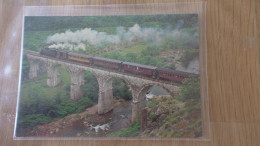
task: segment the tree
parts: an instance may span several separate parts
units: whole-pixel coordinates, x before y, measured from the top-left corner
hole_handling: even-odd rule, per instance
[[[185,80],[184,78],[183,84],[185,84],[181,87],[180,88],[180,92],[179,97],[177,97],[178,99],[183,101],[189,99],[201,98],[200,97],[200,78],[186,78]]]

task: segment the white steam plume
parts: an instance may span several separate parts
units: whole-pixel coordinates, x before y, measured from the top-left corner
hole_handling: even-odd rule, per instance
[[[142,28],[137,24],[134,25],[134,26],[127,29],[123,27],[117,27],[116,30],[116,34],[108,34],[105,32],[99,32],[90,28],[87,28],[73,32],[69,30],[63,33],[57,33],[53,35],[48,37],[46,42],[53,45],[49,46],[49,48],[57,48],[73,50],[73,49],[78,50],[85,50],[86,48],[85,44],[88,43],[92,45],[97,47],[106,45],[105,46],[109,45],[116,46],[121,45],[125,43],[129,43],[138,40],[152,40],[150,41],[156,44],[160,44],[162,39],[166,37],[171,37],[177,40],[181,38],[181,37],[185,37],[190,38],[189,34],[182,33],[178,31],[178,28],[173,30],[166,29],[150,28]]]
[[[78,51],[79,50],[85,50],[83,51],[87,50],[85,48],[85,44],[81,43],[75,45],[68,43],[61,43],[57,44],[53,44],[49,46],[48,47],[48,48],[57,49],[57,48],[68,49],[71,51],[74,50]]]

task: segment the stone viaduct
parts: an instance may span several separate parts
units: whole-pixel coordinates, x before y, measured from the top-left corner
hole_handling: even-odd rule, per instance
[[[59,59],[42,56],[40,54],[32,53],[26,51],[28,60],[30,65],[29,76],[30,79],[37,77],[39,75],[40,65],[44,64],[46,68],[47,74],[47,86],[52,87],[57,86],[61,81],[60,77],[59,68],[61,65],[65,66],[70,73],[71,77],[70,93],[70,97],[72,100],[76,100],[82,97],[83,94],[80,87],[84,84],[84,72],[87,71],[91,72],[96,78],[98,82],[99,86],[98,109],[98,114],[103,114],[108,112],[113,109],[113,98],[112,83],[114,78],[118,77],[122,79],[127,82],[130,89],[132,93],[132,120],[139,120],[141,111],[146,105],[146,94],[149,89],[149,87],[154,86],[158,86],[166,90],[172,97],[179,93],[179,88],[180,84],[175,83],[171,82],[166,82],[161,80],[155,79],[151,79],[147,77],[138,76],[126,73],[110,70],[105,70],[101,68],[98,68],[94,66],[89,66],[63,60],[59,60]]]

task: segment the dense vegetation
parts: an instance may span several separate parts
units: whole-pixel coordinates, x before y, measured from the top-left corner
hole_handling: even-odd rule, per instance
[[[197,22],[197,15],[185,15],[179,14],[181,15],[160,15],[160,17],[157,15],[139,15],[117,16],[90,16],[86,17],[82,16],[75,17],[75,16],[71,17],[67,16],[51,17],[46,16],[44,17],[38,17],[32,16],[26,17],[25,22],[25,31],[51,31],[49,30],[55,31],[60,30],[60,32],[66,29],[70,29],[74,30],[87,27],[94,28],[98,28],[102,31],[104,31],[106,27],[111,29],[107,29],[107,32],[113,33],[113,28],[116,26],[121,26],[130,27],[137,23],[144,27],[168,27],[175,28],[180,23],[186,28],[190,28],[194,26]]]
[[[128,127],[128,128],[120,130],[120,131],[110,134],[107,136],[114,137],[135,137],[139,135],[140,131],[140,122],[134,122],[129,126]]]
[[[22,82],[20,99],[18,119],[18,133],[24,129],[30,127],[37,125],[47,123],[56,120],[65,116],[72,113],[76,113],[83,112],[86,108],[98,103],[98,83],[94,75],[89,72],[85,72],[85,76],[84,79],[87,84],[82,85],[82,90],[84,94],[82,98],[76,101],[70,100],[70,94],[69,96],[70,88],[70,75],[64,66],[60,68],[61,79],[61,83],[57,86],[52,88],[47,86],[46,81],[47,76],[46,72],[42,71],[40,76],[34,79],[28,80],[29,64],[25,54],[23,59],[22,78]],[[115,78],[113,82],[113,95],[118,99],[122,98],[129,101],[132,97],[126,82],[119,78]]]
[[[117,99],[131,100],[132,98],[132,94],[130,90],[129,91],[129,87],[127,83],[128,82],[126,82],[123,80],[119,78],[114,78],[112,85],[113,89],[113,96]]]
[[[148,106],[148,117],[147,128],[141,134],[140,132],[140,136],[145,137],[151,137],[170,138],[174,137],[176,138],[183,137],[181,138],[187,137],[191,138],[200,137],[202,136],[202,129],[201,108],[201,104],[200,99],[190,99],[182,102],[175,99],[166,99],[158,101],[152,106]]]
[[[149,137],[170,138],[174,137],[176,138],[183,137],[191,138],[202,137],[202,125],[201,112],[200,89],[199,78],[192,78],[184,80],[184,84],[181,88],[180,95],[176,99],[168,98],[163,96],[159,99],[152,99],[147,105],[148,116],[147,119],[147,126],[144,131],[140,131],[140,123],[136,122],[132,123],[129,127],[108,135],[112,137],[133,137],[137,136],[144,137]]]
[[[98,86],[97,82],[95,78],[91,73],[87,72],[85,74],[85,80],[91,85],[87,84],[83,85],[84,96],[80,99],[76,101],[69,100],[70,82],[70,76],[68,72],[63,66],[60,70],[61,76],[61,83],[57,86],[52,88],[47,86],[46,81],[47,75],[43,74],[35,79],[24,81],[21,87],[21,92],[19,108],[18,125],[18,130],[21,129],[34,126],[39,124],[43,124],[63,117],[69,114],[77,112],[83,112],[86,108],[96,104],[98,95]]]
[[[201,137],[202,135],[202,128],[201,109],[200,92],[200,88],[199,79],[195,78],[190,79],[186,79],[184,82],[184,86],[181,87],[180,95],[175,99],[169,99],[165,98],[161,99],[155,99],[149,102],[148,106],[148,122],[146,130],[141,133],[140,136],[147,137],[163,137],[161,138],[169,137],[167,138],[174,137],[190,137],[188,138]]]
[[[69,114],[83,112],[86,108],[98,103],[98,83],[94,75],[89,72],[85,72],[85,75],[84,79],[87,84],[82,85],[83,97],[76,101],[70,100],[70,94],[69,96],[70,88],[70,76],[69,72],[64,68],[66,67],[61,67],[60,70],[61,78],[61,82],[58,86],[54,87],[48,87],[46,83],[47,74],[45,73],[34,79],[29,80],[25,78],[22,82],[19,108],[18,125],[18,132],[23,130],[25,128],[31,127],[40,124],[44,124],[63,117]],[[132,99],[132,96],[126,83],[126,82],[119,78],[115,78],[113,82],[113,92],[114,96],[118,99],[123,99],[128,100]],[[28,73],[28,68],[23,68],[23,73]],[[24,61],[25,64],[28,65],[28,61]],[[28,76],[28,74],[23,74],[24,77]]]
[[[178,97],[176,98],[179,100],[184,101],[190,99],[200,99],[200,78],[187,78],[183,80],[183,85],[184,86],[180,87],[181,91]]]

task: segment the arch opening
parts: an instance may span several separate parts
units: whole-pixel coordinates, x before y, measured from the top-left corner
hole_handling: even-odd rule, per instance
[[[161,100],[165,100],[169,99],[169,100],[173,99],[173,97],[167,88],[156,85],[151,84],[147,84],[149,85],[145,85],[142,89],[141,87],[139,94],[137,96],[137,102],[134,104],[133,109],[133,120],[141,120],[142,123],[142,119],[150,119],[148,118],[150,116],[149,114],[153,114],[157,109],[156,110],[158,104]],[[143,115],[142,116],[143,110],[147,110],[148,107],[149,109],[149,110],[148,115]]]
[[[143,100],[149,101],[157,98],[163,98],[161,97],[169,98],[173,98],[174,95],[173,94],[170,90],[164,87],[156,85],[146,85],[146,86],[142,88],[138,96],[138,99],[142,101]],[[148,103],[150,102],[145,102]]]
[[[96,104],[98,103],[98,99],[99,85],[96,77],[92,72],[88,71],[84,71],[84,83],[85,84],[81,85],[81,89],[83,96],[81,97],[85,98],[89,98],[87,99],[91,100],[92,104]]]
[[[101,112],[101,114],[105,114],[105,117],[109,117],[108,121],[106,122],[111,123],[113,124],[109,124],[112,131],[118,131],[129,126],[132,121],[131,122],[132,114],[132,107],[131,103],[132,95],[129,82],[123,78],[113,77],[109,77],[111,78],[106,79],[102,87],[103,92],[100,93],[99,102],[98,100],[99,108],[99,112]]]
[[[127,101],[132,100],[132,94],[131,92],[129,83],[125,80],[121,78],[116,77],[114,78],[113,79],[112,83],[113,93],[113,97],[118,100],[125,100]]]

